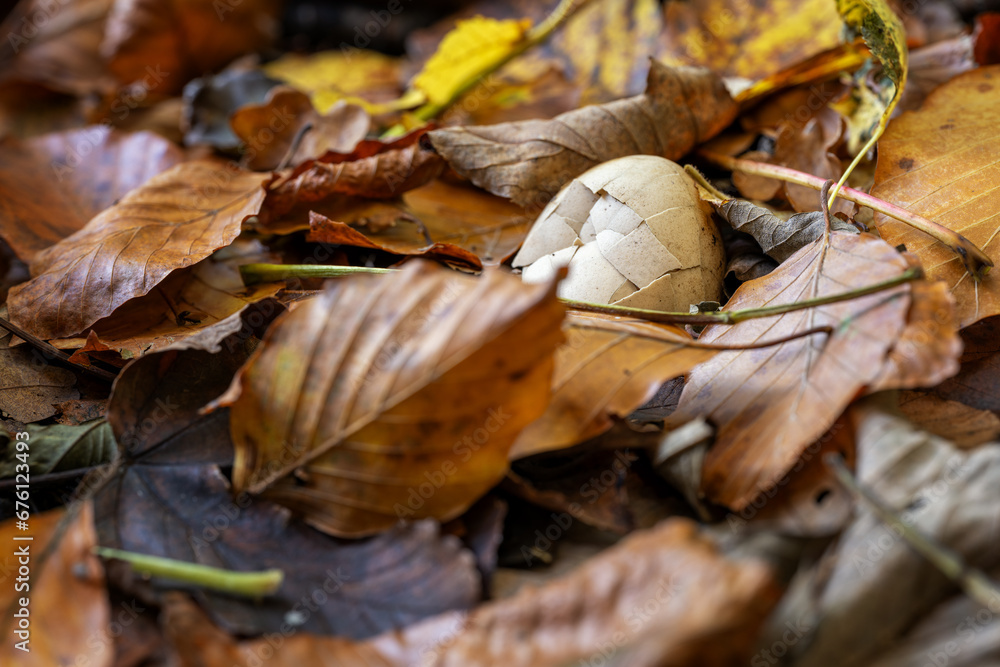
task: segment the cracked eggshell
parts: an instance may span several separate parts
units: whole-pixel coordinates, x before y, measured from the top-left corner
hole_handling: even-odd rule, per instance
[[[549,278],[559,267],[569,265],[569,276],[559,285],[559,296],[570,299],[668,311],[687,311],[690,304],[719,299],[726,261],[719,232],[702,206],[695,186],[680,166],[661,157],[639,155],[621,158],[598,165],[570,182],[550,201],[537,220],[512,264],[523,269],[522,279],[530,283]]]

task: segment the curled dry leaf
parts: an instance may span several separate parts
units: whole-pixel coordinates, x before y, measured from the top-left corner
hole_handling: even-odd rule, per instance
[[[955,592],[955,584],[899,536],[899,529],[888,526],[868,511],[862,511],[814,567],[802,573],[786,596],[788,603],[770,620],[760,643],[768,646],[784,632],[788,621],[803,629],[803,637],[787,650],[792,664],[824,667],[849,664],[873,664],[875,656],[915,624],[920,617]],[[851,407],[848,414],[858,450],[857,479],[898,513],[901,521],[941,546],[951,550],[970,566],[989,571],[1000,565],[995,545],[1000,535],[1000,507],[994,502],[1000,471],[1000,448],[993,443],[964,453],[940,438],[921,431],[892,411],[892,396],[872,396]],[[963,637],[952,626],[952,638]]]
[[[483,267],[479,259],[474,253],[460,247],[445,243],[432,243],[401,253],[391,247],[382,245],[343,222],[337,222],[315,212],[310,212],[310,231],[307,237],[307,241],[373,249],[406,256],[418,256],[427,259],[440,261],[446,264],[478,271]]]
[[[567,340],[556,352],[551,401],[544,414],[522,431],[510,452],[511,460],[547,451],[569,447],[599,435],[648,401],[665,381],[685,373],[698,364],[712,357],[717,351],[693,346],[690,335],[677,327],[595,314],[570,312],[563,325]]]
[[[231,406],[231,429],[236,451],[234,486],[238,491],[267,492],[266,496],[301,512],[311,524],[337,535],[358,536],[385,530],[403,517],[454,519],[505,475],[509,450],[520,431],[543,412],[547,404],[555,349],[560,342],[563,308],[555,298],[554,284],[529,286],[500,269],[488,270],[478,279],[420,262],[412,262],[400,273],[382,276],[361,276],[332,282],[319,298],[304,303],[273,326],[253,359],[246,365],[220,403]]]
[[[777,601],[777,588],[767,567],[758,561],[727,559],[689,521],[676,519],[633,536],[593,558],[564,577],[538,587],[528,587],[512,597],[482,606],[467,615],[449,614],[359,643],[326,637],[297,636],[289,639],[274,657],[276,667],[332,661],[347,667],[430,665],[437,667],[556,667],[590,662],[633,667],[676,667],[693,664],[715,667],[743,663],[749,658],[757,628]],[[192,605],[171,603],[167,609],[168,632],[183,659],[181,664],[193,667],[206,652],[224,663],[248,667],[266,645],[263,640],[239,642],[207,625]]]
[[[124,195],[150,178],[182,161],[183,152],[170,142],[155,134],[144,132],[129,134],[101,126],[56,133],[25,140],[6,138],[0,145],[0,234],[21,260],[30,263],[37,253],[78,231],[93,217],[113,204]]]
[[[233,131],[246,147],[243,158],[246,165],[253,170],[268,170],[276,168],[285,160],[293,167],[307,159],[318,157],[328,151],[350,153],[366,135],[372,122],[368,114],[359,106],[340,102],[323,115],[319,114],[306,94],[288,86],[279,86],[270,90],[264,103],[247,105],[237,110],[229,119]],[[288,156],[294,140],[307,124],[313,126],[304,133],[294,153]]]
[[[535,120],[476,127],[440,129],[429,133],[431,143],[454,169],[477,185],[526,207],[540,207],[558,192],[565,183],[602,162],[632,154],[650,154],[677,160],[699,143],[714,136],[736,117],[737,107],[717,76],[705,70],[669,67],[652,61],[646,91],[639,96],[567,112],[549,120]]]
[[[263,176],[212,161],[200,160],[181,164],[151,179],[90,221],[84,228],[37,255],[32,265],[33,279],[11,289],[8,305],[13,323],[44,340],[78,334],[132,298],[147,294],[174,270],[192,265],[235,240],[244,219],[257,213],[264,198]]]
[[[712,325],[703,332],[701,341],[738,346],[827,324],[835,329],[830,335],[818,334],[758,350],[724,351],[693,370],[671,423],[680,424],[697,417],[708,417],[718,428],[716,440],[706,457],[703,470],[703,490],[710,500],[740,511],[773,486],[790,471],[806,447],[831,427],[848,403],[881,377],[897,338],[905,331],[913,300],[922,296],[905,285],[860,298],[728,326]],[[726,311],[783,304],[842,293],[897,277],[909,268],[906,259],[883,241],[870,235],[832,232],[828,248],[821,238],[793,255],[768,276],[743,284],[729,301]],[[954,371],[959,350],[956,331],[943,328],[926,332],[924,336],[950,339],[951,357],[938,360],[939,346],[929,344],[913,347],[914,361],[902,354],[897,363],[919,362],[928,375],[924,378],[900,371],[895,373],[909,381],[940,381],[940,374]]]
[[[350,161],[326,162],[319,160],[306,162],[287,177],[271,185],[266,205],[272,215],[279,216],[289,211],[298,203],[317,202],[336,194],[382,199],[395,197],[431,181],[441,173],[445,164],[438,154],[423,148],[416,142],[401,148],[395,148],[367,157]]]
[[[0,525],[0,537],[9,548],[3,558],[8,585],[0,593],[0,628],[6,639],[0,647],[0,660],[5,664],[32,667],[73,664],[84,660],[93,667],[111,667],[114,663],[114,642],[106,640],[113,616],[108,602],[103,566],[90,550],[97,544],[93,523],[93,507],[89,501],[76,506],[74,517],[62,509],[31,516],[31,541],[15,541],[26,534],[18,529],[13,518]],[[18,590],[13,574],[25,563],[18,551],[29,554],[31,574],[30,587]],[[20,617],[28,619],[27,629],[19,623]],[[67,604],[67,596],[71,596],[73,604]]]
[[[993,258],[1000,257],[1000,166],[997,160],[1000,141],[1000,66],[991,66],[962,74],[934,91],[919,110],[904,114],[894,121],[879,142],[879,155],[872,195],[933,220],[962,234]],[[875,221],[881,235],[891,244],[905,244],[907,250],[920,258],[930,278],[943,280],[955,296],[960,324],[964,327],[984,318],[1000,313],[1000,278],[994,270],[978,282],[967,273],[961,260],[949,247],[900,222],[876,212]]]
[[[143,83],[147,89],[163,95],[177,93],[188,80],[223,67],[238,56],[259,50],[268,45],[277,33],[277,17],[281,4],[273,0],[243,0],[238,3],[206,3],[195,0],[171,0],[164,2],[145,0],[121,0],[115,2],[108,17],[101,53],[107,60],[109,68],[122,84]]]
[[[763,252],[780,263],[802,248],[822,238],[825,233],[826,224],[822,212],[815,211],[795,214],[783,221],[767,209],[744,200],[730,199],[716,206],[716,210],[735,230],[752,235],[758,243]],[[857,227],[836,217],[831,217],[831,230],[857,233]]]

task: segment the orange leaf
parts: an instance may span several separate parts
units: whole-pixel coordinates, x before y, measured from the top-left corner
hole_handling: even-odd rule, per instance
[[[270,486],[265,496],[303,513],[308,522],[338,536],[359,536],[384,530],[403,518],[454,519],[505,475],[509,449],[522,429],[545,410],[553,365],[552,354],[563,338],[559,326],[564,310],[555,298],[554,285],[526,285],[501,269],[488,270],[478,279],[422,262],[412,262],[401,272],[384,276],[361,276],[332,282],[320,297],[300,305],[273,325],[254,357],[244,367],[219,403],[231,406],[231,431],[236,452],[233,477],[235,489],[260,493]]]

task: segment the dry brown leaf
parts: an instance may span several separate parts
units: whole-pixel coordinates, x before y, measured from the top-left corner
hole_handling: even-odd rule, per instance
[[[1000,330],[1000,317],[993,317],[979,322],[961,331],[961,336],[964,347],[960,370],[955,376],[946,380],[934,389],[935,393],[946,399],[958,401],[975,408],[992,411],[1000,416]]]
[[[964,235],[993,258],[1000,258],[1000,106],[1000,65],[978,69],[961,75],[931,93],[919,111],[908,112],[893,121],[879,142],[879,155],[872,195],[934,220]],[[930,278],[943,280],[956,297],[959,324],[963,327],[1000,312],[1000,278],[994,270],[980,282],[974,281],[955,252],[927,235],[877,212],[875,222],[882,237],[892,244],[905,244],[907,250],[920,258]]]
[[[129,134],[98,125],[83,129],[51,134],[26,140],[7,139],[0,143],[0,234],[21,260],[30,263],[37,253],[78,231],[93,217],[113,204],[132,189],[183,160],[183,152],[171,142],[148,132]]]
[[[761,79],[839,44],[842,24],[834,4],[823,0],[776,0],[761,6],[739,0],[710,0],[696,3],[669,3],[665,5],[662,59],[671,64],[703,66],[724,75],[749,79]]]
[[[0,53],[0,84],[23,83],[40,85],[58,92],[79,95],[109,92],[115,86],[99,53],[107,16],[114,0],[81,0],[51,3],[46,0],[32,0],[19,2],[0,27],[0,31],[5,37]],[[9,88],[3,95],[12,93]]]
[[[91,337],[95,337],[99,344],[121,359],[131,359],[196,336],[252,304],[272,296],[285,286],[285,282],[267,283],[245,286],[239,271],[239,265],[257,262],[277,262],[279,257],[263,250],[258,242],[239,241],[192,266],[173,272],[149,293],[129,301],[108,316],[94,323],[86,339],[77,337],[50,341],[55,347],[68,350],[77,348]]]
[[[443,243],[432,243],[400,253],[391,247],[381,245],[345,223],[335,221],[315,212],[310,212],[310,231],[307,237],[307,241],[373,249],[408,256],[417,256],[432,260],[440,261],[446,264],[478,271],[483,268],[479,259],[474,253],[454,245]]]
[[[739,346],[828,324],[835,329],[831,335],[814,335],[761,349],[723,352],[693,370],[677,411],[669,419],[677,425],[700,416],[711,420],[718,428],[717,439],[705,458],[702,489],[709,499],[739,511],[777,484],[796,463],[804,449],[830,428],[846,406],[880,376],[896,340],[906,327],[913,298],[921,295],[904,286],[860,298],[778,316],[746,321],[732,326],[712,325],[703,332],[701,341]],[[833,232],[829,248],[820,240],[796,253],[766,277],[742,284],[727,305],[726,310],[776,305],[842,293],[896,277],[909,267],[906,259],[886,243],[870,235]],[[928,331],[927,336],[951,339],[951,357],[937,358],[939,347],[929,343],[911,350],[915,358],[930,385],[955,370],[958,348],[955,330]],[[910,380],[909,365],[895,373]],[[906,354],[898,362],[908,363]]]
[[[281,4],[273,0],[247,0],[206,3],[199,0],[116,0],[108,17],[100,53],[108,60],[108,67],[123,85],[141,81],[148,82],[153,74],[157,80],[152,88],[161,96],[179,92],[184,84],[191,79],[221,68],[238,56],[265,48],[277,34],[277,17]]]
[[[752,650],[755,632],[777,600],[777,588],[767,567],[758,561],[730,559],[720,556],[712,542],[698,533],[693,523],[679,518],[633,536],[593,558],[568,575],[539,587],[528,587],[512,597],[482,606],[467,615],[447,614],[358,644],[335,638],[303,635],[289,638],[273,658],[274,667],[330,662],[347,667],[399,667],[418,665],[441,667],[557,667],[582,663],[639,667],[676,667],[693,664],[716,667],[745,663]],[[215,663],[248,667],[269,647],[265,640],[239,642],[213,628],[189,601],[172,599],[166,608],[167,629],[184,667]]]
[[[416,142],[406,146],[383,151],[369,157],[346,161],[326,162],[323,158],[307,161],[288,176],[279,180],[270,187],[266,206],[271,216],[278,217],[290,211],[297,203],[306,204],[321,201],[333,195],[347,195],[379,199],[393,198],[429,182],[440,174],[444,166],[442,158],[432,151],[424,149]]]
[[[75,387],[76,377],[70,370],[52,365],[41,352],[26,345],[8,348],[5,341],[0,351],[0,410],[8,417],[25,424],[48,418],[56,413],[55,404],[79,398],[79,393]]]
[[[949,439],[957,448],[968,449],[996,440],[1000,437],[1000,419],[992,412],[971,407],[959,402],[945,399],[933,393],[914,391],[901,392],[899,406],[902,413],[919,427],[937,436]]]
[[[328,151],[350,153],[367,134],[372,119],[361,107],[340,102],[324,115],[319,114],[306,94],[288,86],[279,86],[270,90],[264,103],[244,106],[236,111],[230,118],[231,129],[246,147],[243,158],[248,167],[255,170],[267,170],[277,168],[286,157],[288,165],[295,166],[307,159],[318,157]],[[309,123],[313,127],[303,134],[301,141],[292,155],[287,155],[296,136]]]
[[[62,509],[30,516],[30,532],[19,531],[13,518],[0,525],[0,538],[7,547],[5,585],[0,593],[0,624],[5,640],[0,648],[0,660],[3,664],[36,667],[79,664],[83,661],[93,667],[110,667],[114,662],[114,648],[109,629],[113,614],[108,602],[103,566],[90,550],[97,544],[93,522],[93,505],[89,501],[79,506],[74,517],[67,519],[67,512]],[[17,586],[13,573],[26,564],[31,571],[30,588]],[[18,636],[21,617],[28,623],[26,635]],[[121,620],[133,620],[127,610]],[[22,652],[16,644],[27,639]],[[17,541],[28,534],[33,540]],[[28,613],[18,618],[20,610]]]
[[[687,68],[670,68],[653,60],[650,70],[646,93],[639,96],[567,112],[550,120],[525,121],[487,126],[435,130],[429,133],[431,143],[454,169],[480,187],[528,208],[541,207],[567,182],[601,162],[633,154],[651,154],[677,160],[696,145],[714,136],[734,119],[738,109],[717,76],[707,71]]]
[[[770,647],[778,640],[787,653],[788,664],[816,667],[872,664],[876,655],[888,648],[923,615],[955,592],[956,585],[900,537],[898,528],[889,527],[870,512],[860,508],[853,522],[813,567],[800,573],[786,596],[787,603],[770,619],[759,645]],[[1000,535],[1000,507],[995,501],[1000,475],[1000,447],[994,444],[963,452],[944,440],[921,431],[895,413],[893,395],[871,396],[849,408],[848,416],[858,449],[857,479],[899,514],[900,520],[940,546],[950,549],[969,566],[992,571],[1000,562],[995,545]],[[790,624],[801,630],[793,644],[779,640]],[[964,637],[952,628],[955,640]]]
[[[554,284],[529,286],[501,269],[488,270],[478,279],[415,260],[400,273],[335,280],[320,297],[302,304],[277,322],[219,403],[231,406],[231,430],[236,453],[233,476],[235,489],[260,493],[303,514],[314,526],[342,537],[376,533],[404,518],[454,519],[504,476],[509,449],[520,431],[546,409],[554,352],[563,337],[559,326],[564,312],[554,295]]]
[[[93,219],[84,228],[37,255],[32,265],[33,279],[11,289],[8,303],[13,323],[44,340],[78,334],[131,299],[148,293],[173,271],[194,264],[235,240],[244,219],[257,213],[264,198],[264,175],[243,171],[231,165],[205,160],[182,163],[144,183]]]
[[[676,327],[589,313],[570,313],[563,326],[567,341],[557,350],[551,402],[543,415],[523,430],[509,453],[512,460],[544,452],[569,447],[601,434],[650,399],[665,381],[685,373],[698,364],[712,357],[717,351],[692,346],[689,334]]]

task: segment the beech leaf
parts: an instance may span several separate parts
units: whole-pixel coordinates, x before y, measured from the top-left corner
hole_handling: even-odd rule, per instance
[[[148,293],[173,271],[194,264],[235,239],[245,218],[257,213],[265,195],[262,185],[266,177],[213,161],[203,160],[180,164],[146,182],[87,223],[84,228],[37,255],[32,265],[33,279],[11,289],[8,301],[12,322],[44,340],[78,334],[131,299]]]
[[[330,283],[321,296],[303,304],[277,322],[219,404],[231,406],[231,430],[236,451],[233,478],[237,491],[266,492],[268,497],[301,512],[311,524],[339,536],[366,535],[388,528],[402,518],[454,519],[501,479],[506,471],[508,452],[520,431],[546,409],[555,348],[561,342],[563,309],[554,296],[554,285],[527,285],[501,269],[490,269],[479,280],[419,261],[394,274],[346,278]],[[430,493],[417,490],[431,478],[435,479]]]

